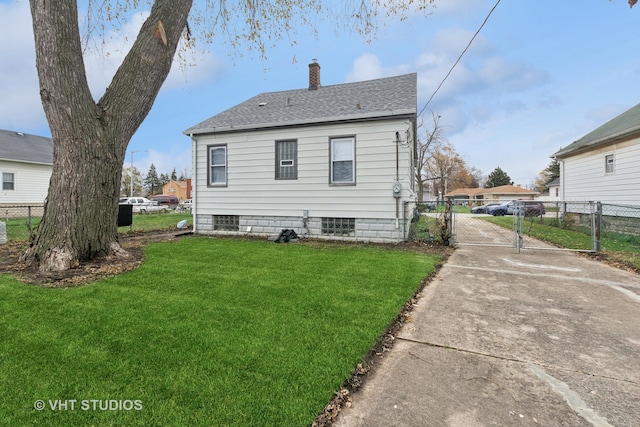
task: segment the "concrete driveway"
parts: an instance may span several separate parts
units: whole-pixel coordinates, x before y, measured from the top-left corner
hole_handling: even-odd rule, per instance
[[[517,251],[511,248],[474,246],[457,249],[432,283],[425,288],[409,323],[404,328],[394,346],[362,388],[352,396],[353,405],[340,413],[336,426],[607,426],[640,426],[640,276],[613,268],[579,255],[556,251]]]

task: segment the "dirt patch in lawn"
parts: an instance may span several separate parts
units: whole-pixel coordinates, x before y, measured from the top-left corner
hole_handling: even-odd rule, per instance
[[[119,240],[120,246],[129,253],[128,257],[105,256],[86,262],[82,262],[76,267],[66,271],[45,273],[41,272],[34,266],[28,266],[19,260],[28,247],[28,243],[11,241],[0,246],[0,272],[10,274],[25,283],[47,287],[72,287],[79,286],[135,269],[144,262],[144,247],[151,242],[170,241],[180,238],[176,231],[169,232],[168,231],[155,232],[135,233],[120,236]]]

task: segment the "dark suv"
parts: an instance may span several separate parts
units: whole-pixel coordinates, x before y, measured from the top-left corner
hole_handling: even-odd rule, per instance
[[[174,209],[178,206],[179,202],[178,198],[176,196],[168,195],[159,195],[151,198],[152,201],[155,201],[160,205],[166,206],[170,208],[170,209]]]
[[[544,204],[536,201],[528,200],[515,201],[506,202],[496,206],[491,206],[487,208],[487,213],[488,213],[494,216],[513,215],[518,214],[524,206],[524,216],[531,217],[541,216],[546,213]]]

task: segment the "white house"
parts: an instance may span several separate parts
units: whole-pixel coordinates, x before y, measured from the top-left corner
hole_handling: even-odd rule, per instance
[[[408,233],[411,203],[415,201],[414,164],[416,146],[417,74],[410,74],[361,82],[324,86],[320,85],[320,65],[314,61],[309,67],[309,88],[259,94],[188,129],[184,133],[191,137],[194,172],[194,232],[205,234],[249,234],[269,236],[277,235],[284,229],[293,229],[298,235],[322,238],[390,242],[404,240]]]
[[[611,204],[640,205],[640,103],[552,155],[560,164],[560,192],[562,200],[598,201]]]
[[[560,178],[556,178],[547,184],[548,189],[548,193],[544,194],[545,193],[541,194],[535,199],[541,202],[556,202],[560,201]]]
[[[0,130],[0,206],[15,205],[42,205],[47,195],[53,164],[53,147],[51,139],[44,137],[6,130]]]

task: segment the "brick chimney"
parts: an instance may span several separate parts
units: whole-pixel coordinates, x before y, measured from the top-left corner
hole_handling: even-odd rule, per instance
[[[320,86],[320,65],[318,64],[316,59],[313,59],[311,64],[309,64],[309,90],[317,90]]]

